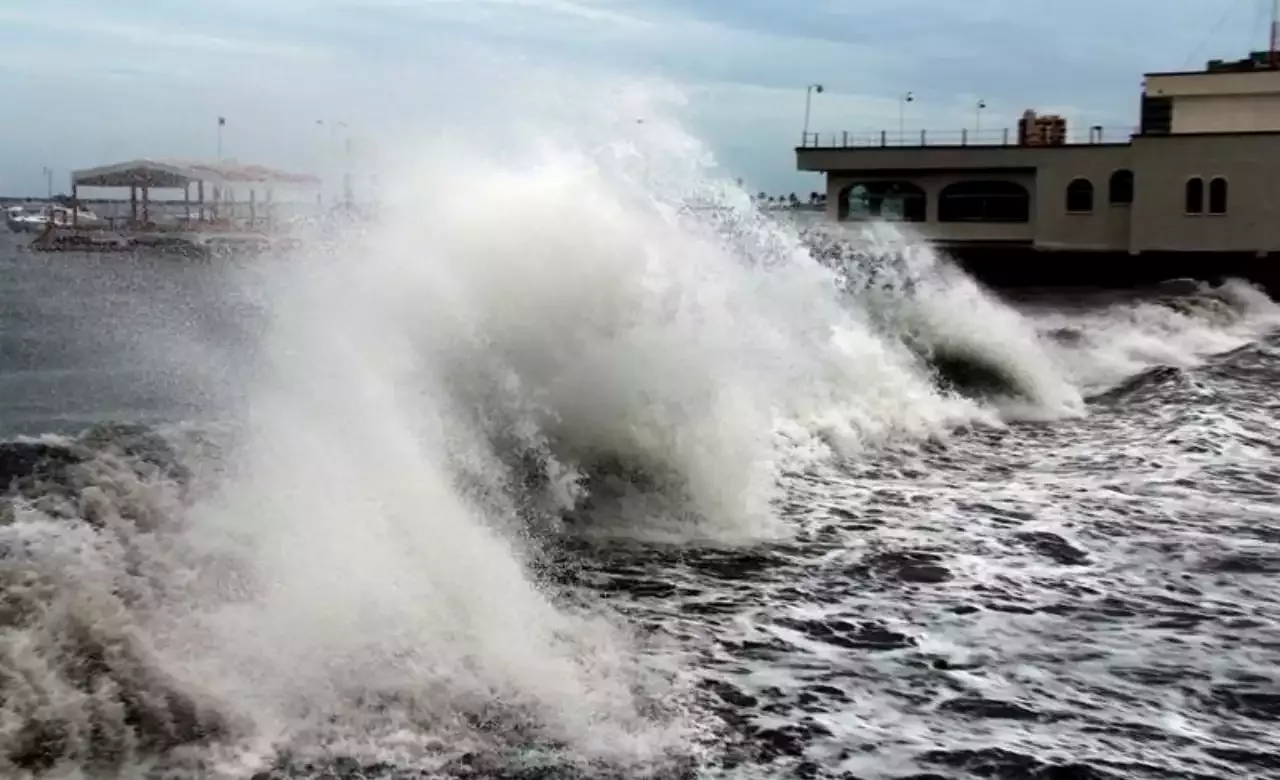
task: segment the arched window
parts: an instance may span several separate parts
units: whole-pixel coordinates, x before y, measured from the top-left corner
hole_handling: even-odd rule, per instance
[[[1222,177],[1215,177],[1209,182],[1208,201],[1208,213],[1218,215],[1225,214],[1227,210],[1228,200],[1228,184],[1226,179]]]
[[[1076,178],[1069,183],[1066,189],[1066,211],[1074,213],[1087,213],[1093,211],[1094,189],[1090,180],[1083,178]]]
[[[1108,200],[1111,205],[1131,205],[1134,199],[1134,175],[1132,171],[1127,169],[1118,169],[1112,173],[1109,181],[1108,194]]]
[[[938,197],[938,222],[1028,222],[1030,218],[1030,195],[1026,188],[1015,182],[1004,180],[967,180],[953,183],[943,188]]]
[[[1202,178],[1198,177],[1194,177],[1187,180],[1185,187],[1185,202],[1184,209],[1187,214],[1201,214],[1204,210],[1204,183]]]
[[[879,219],[889,221],[922,222],[926,220],[927,197],[922,188],[908,181],[869,181],[853,183],[840,192],[839,220],[856,220]]]

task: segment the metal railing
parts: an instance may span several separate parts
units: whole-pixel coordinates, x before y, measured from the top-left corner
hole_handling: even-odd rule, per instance
[[[802,134],[801,148],[854,148],[877,147],[973,146],[999,147],[1018,145],[1018,131],[1012,128],[995,128],[991,129],[929,130],[925,129],[900,131],[881,130],[875,131],[809,132]],[[1081,145],[1128,142],[1137,131],[1135,127],[1105,127],[1098,125],[1066,135],[1064,145]]]

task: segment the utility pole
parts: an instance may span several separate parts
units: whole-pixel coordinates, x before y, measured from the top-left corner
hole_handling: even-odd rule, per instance
[[[349,126],[345,121],[329,119],[320,119],[315,121],[318,126],[327,125],[330,131],[331,142],[336,142],[339,127],[345,131],[343,146],[344,170],[342,177],[343,199],[349,208],[353,203],[354,198],[353,189],[353,141]]]
[[[912,92],[908,91],[900,97],[899,104],[899,145],[905,145],[905,110],[906,104],[914,101],[914,96]]]
[[[344,143],[345,169],[343,176],[343,180],[344,198],[348,207],[353,206],[352,156],[352,140],[349,131]]]
[[[806,96],[803,127],[802,132],[802,147],[808,146],[809,129],[811,109],[812,96],[815,92],[820,94],[824,91],[824,87],[820,84],[811,84],[806,87]],[[815,139],[815,146],[818,145]]]
[[[1272,67],[1277,67],[1280,63],[1280,0],[1272,0],[1272,8],[1269,35],[1269,62]]]

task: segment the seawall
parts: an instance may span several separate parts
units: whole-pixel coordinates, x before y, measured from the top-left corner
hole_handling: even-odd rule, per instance
[[[1042,289],[1051,290],[1135,290],[1177,279],[1192,279],[1216,284],[1231,278],[1243,279],[1259,286],[1273,299],[1280,299],[1280,253],[1167,252],[1134,254],[1120,252],[1035,250],[1028,247],[950,246],[938,248],[976,279],[992,289],[1006,291]]]

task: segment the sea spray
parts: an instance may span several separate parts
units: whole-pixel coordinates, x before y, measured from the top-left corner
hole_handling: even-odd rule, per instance
[[[946,256],[912,233],[908,225],[879,222],[850,225],[807,225],[804,230],[806,241],[814,247],[816,259],[834,270],[849,304],[867,312],[884,338],[898,340],[935,370],[943,384],[959,384],[994,404],[1005,419],[1053,419],[1084,414],[1083,398],[1052,351],[1051,345],[1024,316],[968,276]]]
[[[480,421],[515,418],[544,437],[556,460],[589,470],[601,458],[639,465],[667,487],[688,493],[687,511],[668,534],[747,538],[769,528],[777,452],[772,431],[779,424],[821,419],[819,427],[835,427],[854,448],[873,445],[885,436],[926,436],[979,413],[973,405],[937,392],[913,355],[895,340],[876,333],[861,311],[844,305],[835,294],[830,271],[815,263],[795,237],[762,220],[741,219],[732,235],[725,236],[714,208],[687,208],[703,170],[690,162],[686,186],[654,191],[636,182],[627,166],[546,147],[520,166],[489,163],[477,149],[435,153],[421,178],[411,210],[396,211],[359,266],[332,272],[395,282],[385,295],[384,314],[422,333],[419,353],[457,398],[493,400],[492,386],[513,387],[513,406],[476,409]],[[712,203],[714,207],[736,209],[730,197]],[[354,277],[347,283],[357,289],[368,280]]]
[[[1138,296],[1118,295],[1109,300],[1080,301],[1067,296],[1050,296],[1038,301],[1027,301],[1021,308],[1025,321],[1047,335],[1048,350],[1074,385],[1090,395],[1107,390],[1140,373],[1159,366],[1188,367],[1202,363],[1206,356],[1229,351],[1275,329],[1280,323],[1280,308],[1261,291],[1241,280],[1230,280],[1219,287],[1184,279]]]
[[[927,365],[878,315],[842,293],[837,274],[816,261],[795,232],[755,213],[743,193],[707,172],[705,152],[674,124],[654,116],[614,142],[584,144],[562,131],[495,158],[484,144],[406,149],[399,192],[377,222],[243,273],[266,325],[234,375],[235,392],[212,393],[232,429],[214,464],[196,463],[190,483],[149,472],[134,476],[119,454],[94,454],[111,459],[147,509],[102,526],[89,522],[123,498],[75,470],[63,514],[27,498],[6,534],[52,533],[37,565],[9,558],[32,575],[33,605],[99,591],[68,625],[89,627],[122,652],[119,666],[148,674],[106,674],[86,695],[75,672],[95,647],[35,640],[59,627],[24,622],[7,637],[40,659],[41,675],[24,674],[27,703],[76,689],[58,711],[11,707],[3,736],[5,755],[19,767],[26,724],[46,725],[48,756],[110,766],[189,751],[270,764],[277,753],[438,767],[469,753],[495,764],[529,749],[632,777],[689,756],[707,726],[692,707],[683,658],[655,637],[642,640],[574,593],[530,574],[544,533],[569,516],[577,534],[689,544],[743,544],[788,534],[776,511],[779,473],[832,455],[869,456],[879,444],[944,435],[957,425],[994,416],[982,403],[936,388]],[[114,711],[118,746],[100,757],[88,743],[100,711]],[[119,715],[128,702],[154,701],[141,723]]]

